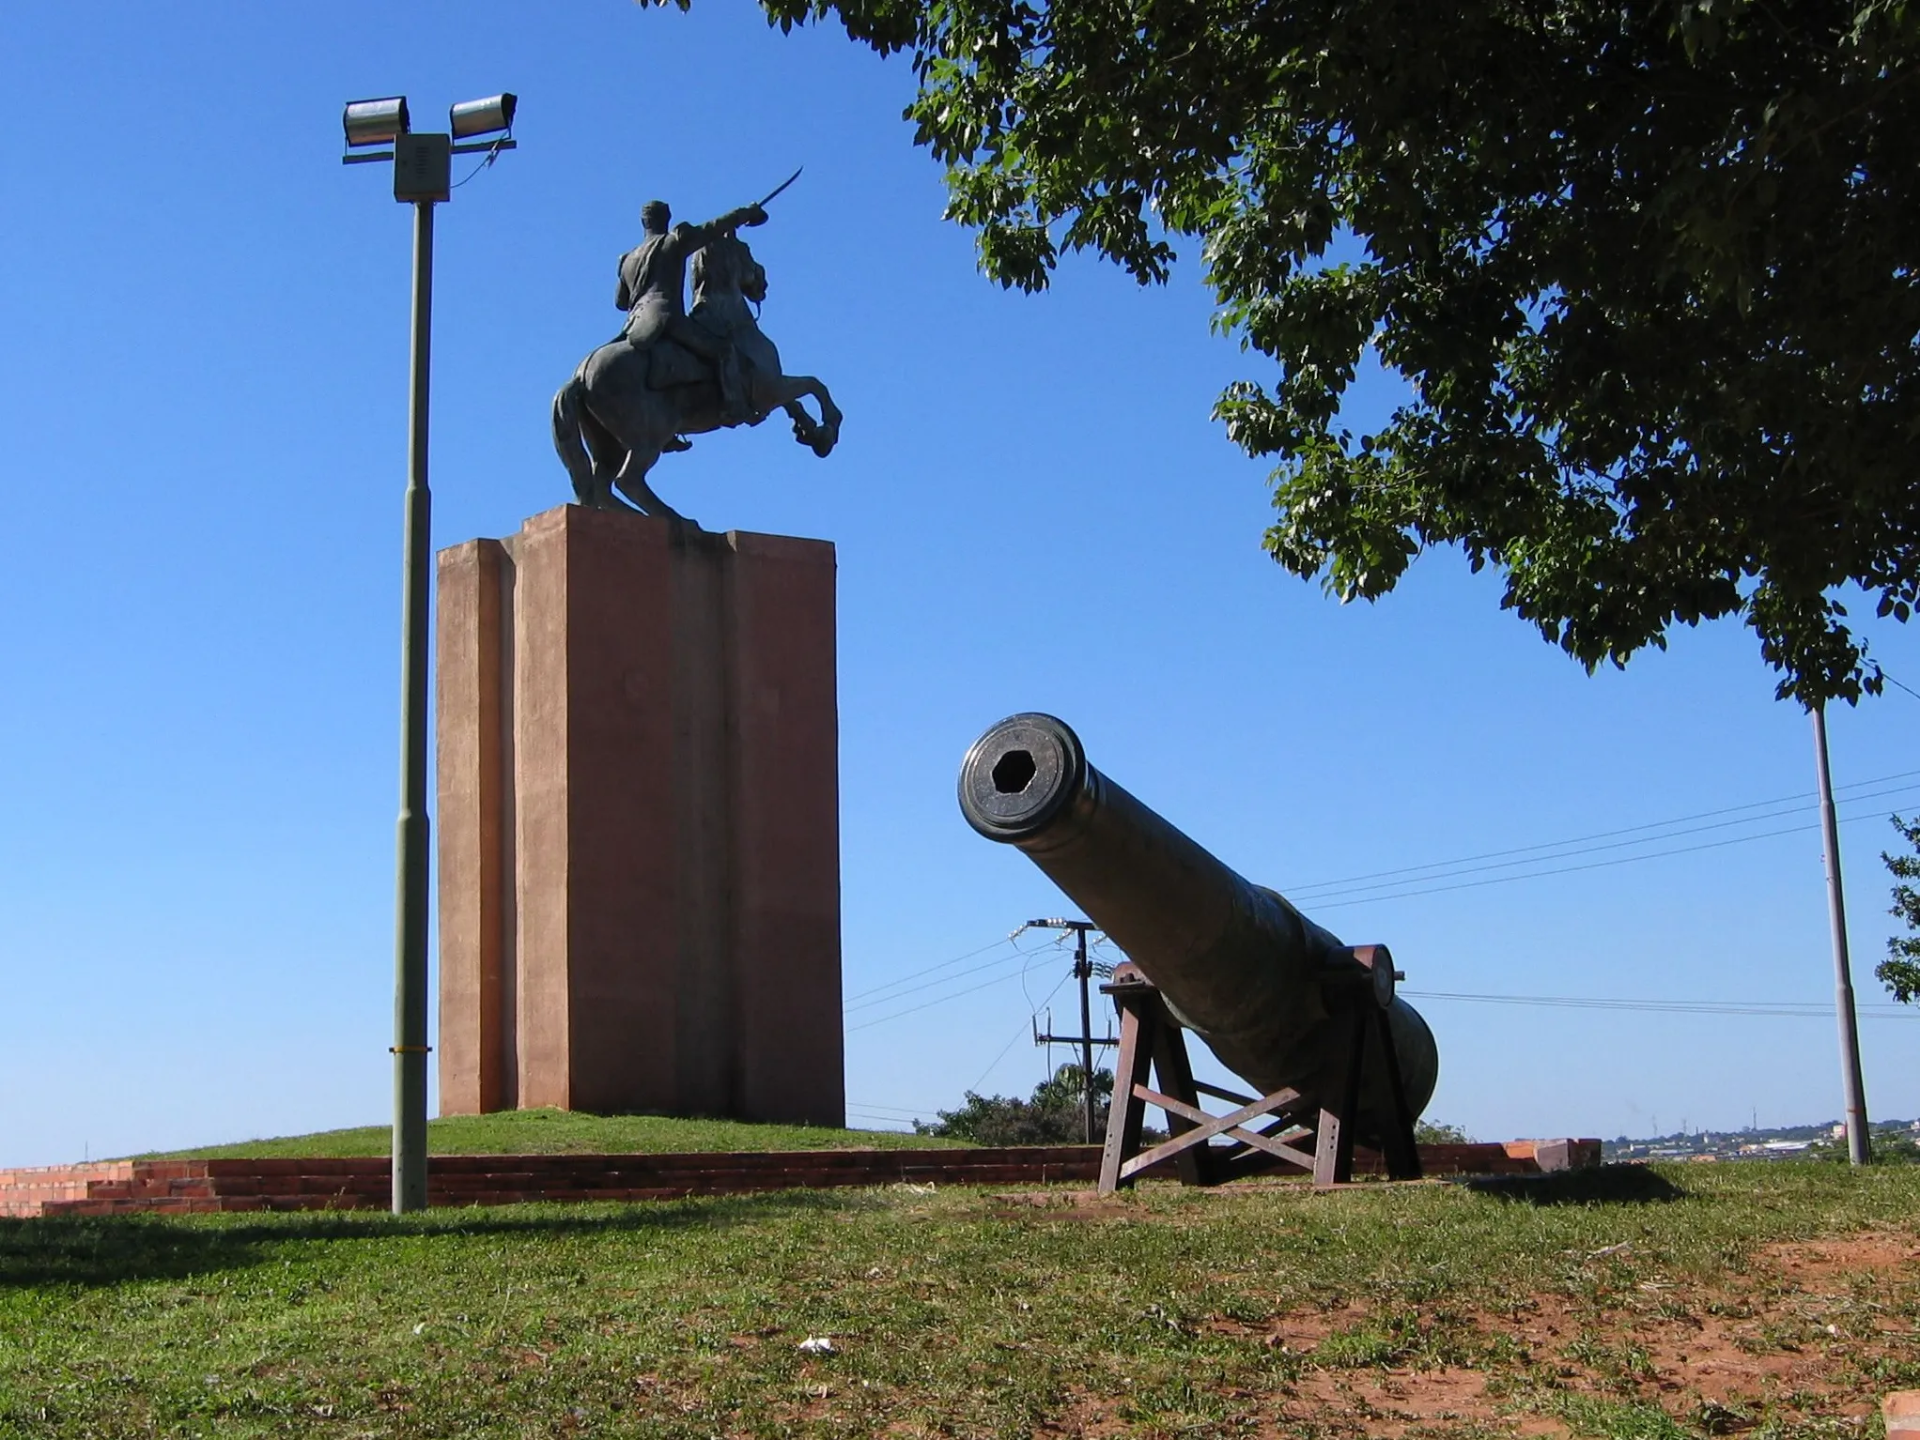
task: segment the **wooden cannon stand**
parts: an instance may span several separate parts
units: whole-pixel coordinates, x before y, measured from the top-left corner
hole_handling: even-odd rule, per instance
[[[1112,996],[1121,1013],[1119,1052],[1099,1182],[1102,1195],[1133,1184],[1142,1172],[1171,1159],[1182,1184],[1213,1185],[1291,1165],[1309,1171],[1318,1190],[1351,1181],[1362,1068],[1371,1039],[1386,1069],[1396,1111],[1382,1144],[1389,1179],[1418,1179],[1422,1168],[1387,1015],[1398,976],[1385,945],[1353,948],[1354,967],[1328,977],[1327,1000],[1346,1011],[1351,1037],[1343,1070],[1312,1123],[1304,1123],[1310,1108],[1299,1091],[1288,1088],[1256,1099],[1194,1080],[1182,1028],[1153,984],[1129,962],[1118,966],[1102,993]],[[1140,1132],[1148,1105],[1159,1107],[1166,1115],[1170,1139],[1143,1151]],[[1231,1113],[1215,1116],[1200,1107],[1201,1094],[1238,1105]],[[1239,1143],[1232,1148],[1210,1146],[1211,1139],[1222,1134]],[[1157,1089],[1148,1086],[1149,1068],[1156,1072]]]

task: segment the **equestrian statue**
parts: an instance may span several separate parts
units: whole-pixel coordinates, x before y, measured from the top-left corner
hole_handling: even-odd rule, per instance
[[[736,231],[767,222],[766,201],[736,209],[706,224],[673,224],[667,204],[654,199],[640,212],[645,239],[620,260],[616,303],[629,316],[622,333],[587,356],[553,401],[554,446],[571,477],[578,504],[603,509],[628,509],[675,520],[686,520],[653,491],[646,478],[661,454],[690,449],[688,436],[741,425],[757,426],[778,408],[790,417],[795,439],[825,458],[836,445],[843,416],[818,378],[783,374],[778,350],[759,328],[756,314],[768,291],[766,272]],[[817,402],[817,418],[799,402],[809,395]],[[684,304],[689,269],[693,285],[693,306]]]

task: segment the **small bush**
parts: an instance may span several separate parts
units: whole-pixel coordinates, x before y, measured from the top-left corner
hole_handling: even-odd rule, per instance
[[[984,1146],[1079,1144],[1084,1138],[1082,1068],[1067,1063],[1039,1085],[1028,1100],[966,1092],[964,1106],[952,1111],[938,1111],[935,1123],[915,1121],[915,1132],[938,1137],[960,1139]],[[1095,1102],[1095,1141],[1103,1141],[1114,1078],[1110,1070],[1096,1070],[1093,1079]]]

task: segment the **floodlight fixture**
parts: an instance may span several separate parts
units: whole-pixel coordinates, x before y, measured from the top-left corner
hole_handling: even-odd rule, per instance
[[[511,93],[503,93],[486,98],[459,103],[450,107],[449,116],[451,134],[455,141],[500,132],[511,132],[518,97]]]
[[[410,125],[406,97],[386,97],[349,102],[345,107],[343,121],[347,146],[351,149],[392,143],[400,136],[409,133]]]

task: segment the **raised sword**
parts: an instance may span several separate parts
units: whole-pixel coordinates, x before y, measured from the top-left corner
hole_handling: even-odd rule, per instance
[[[758,206],[762,208],[786,189],[797,179],[804,169],[804,164],[759,202]]]

